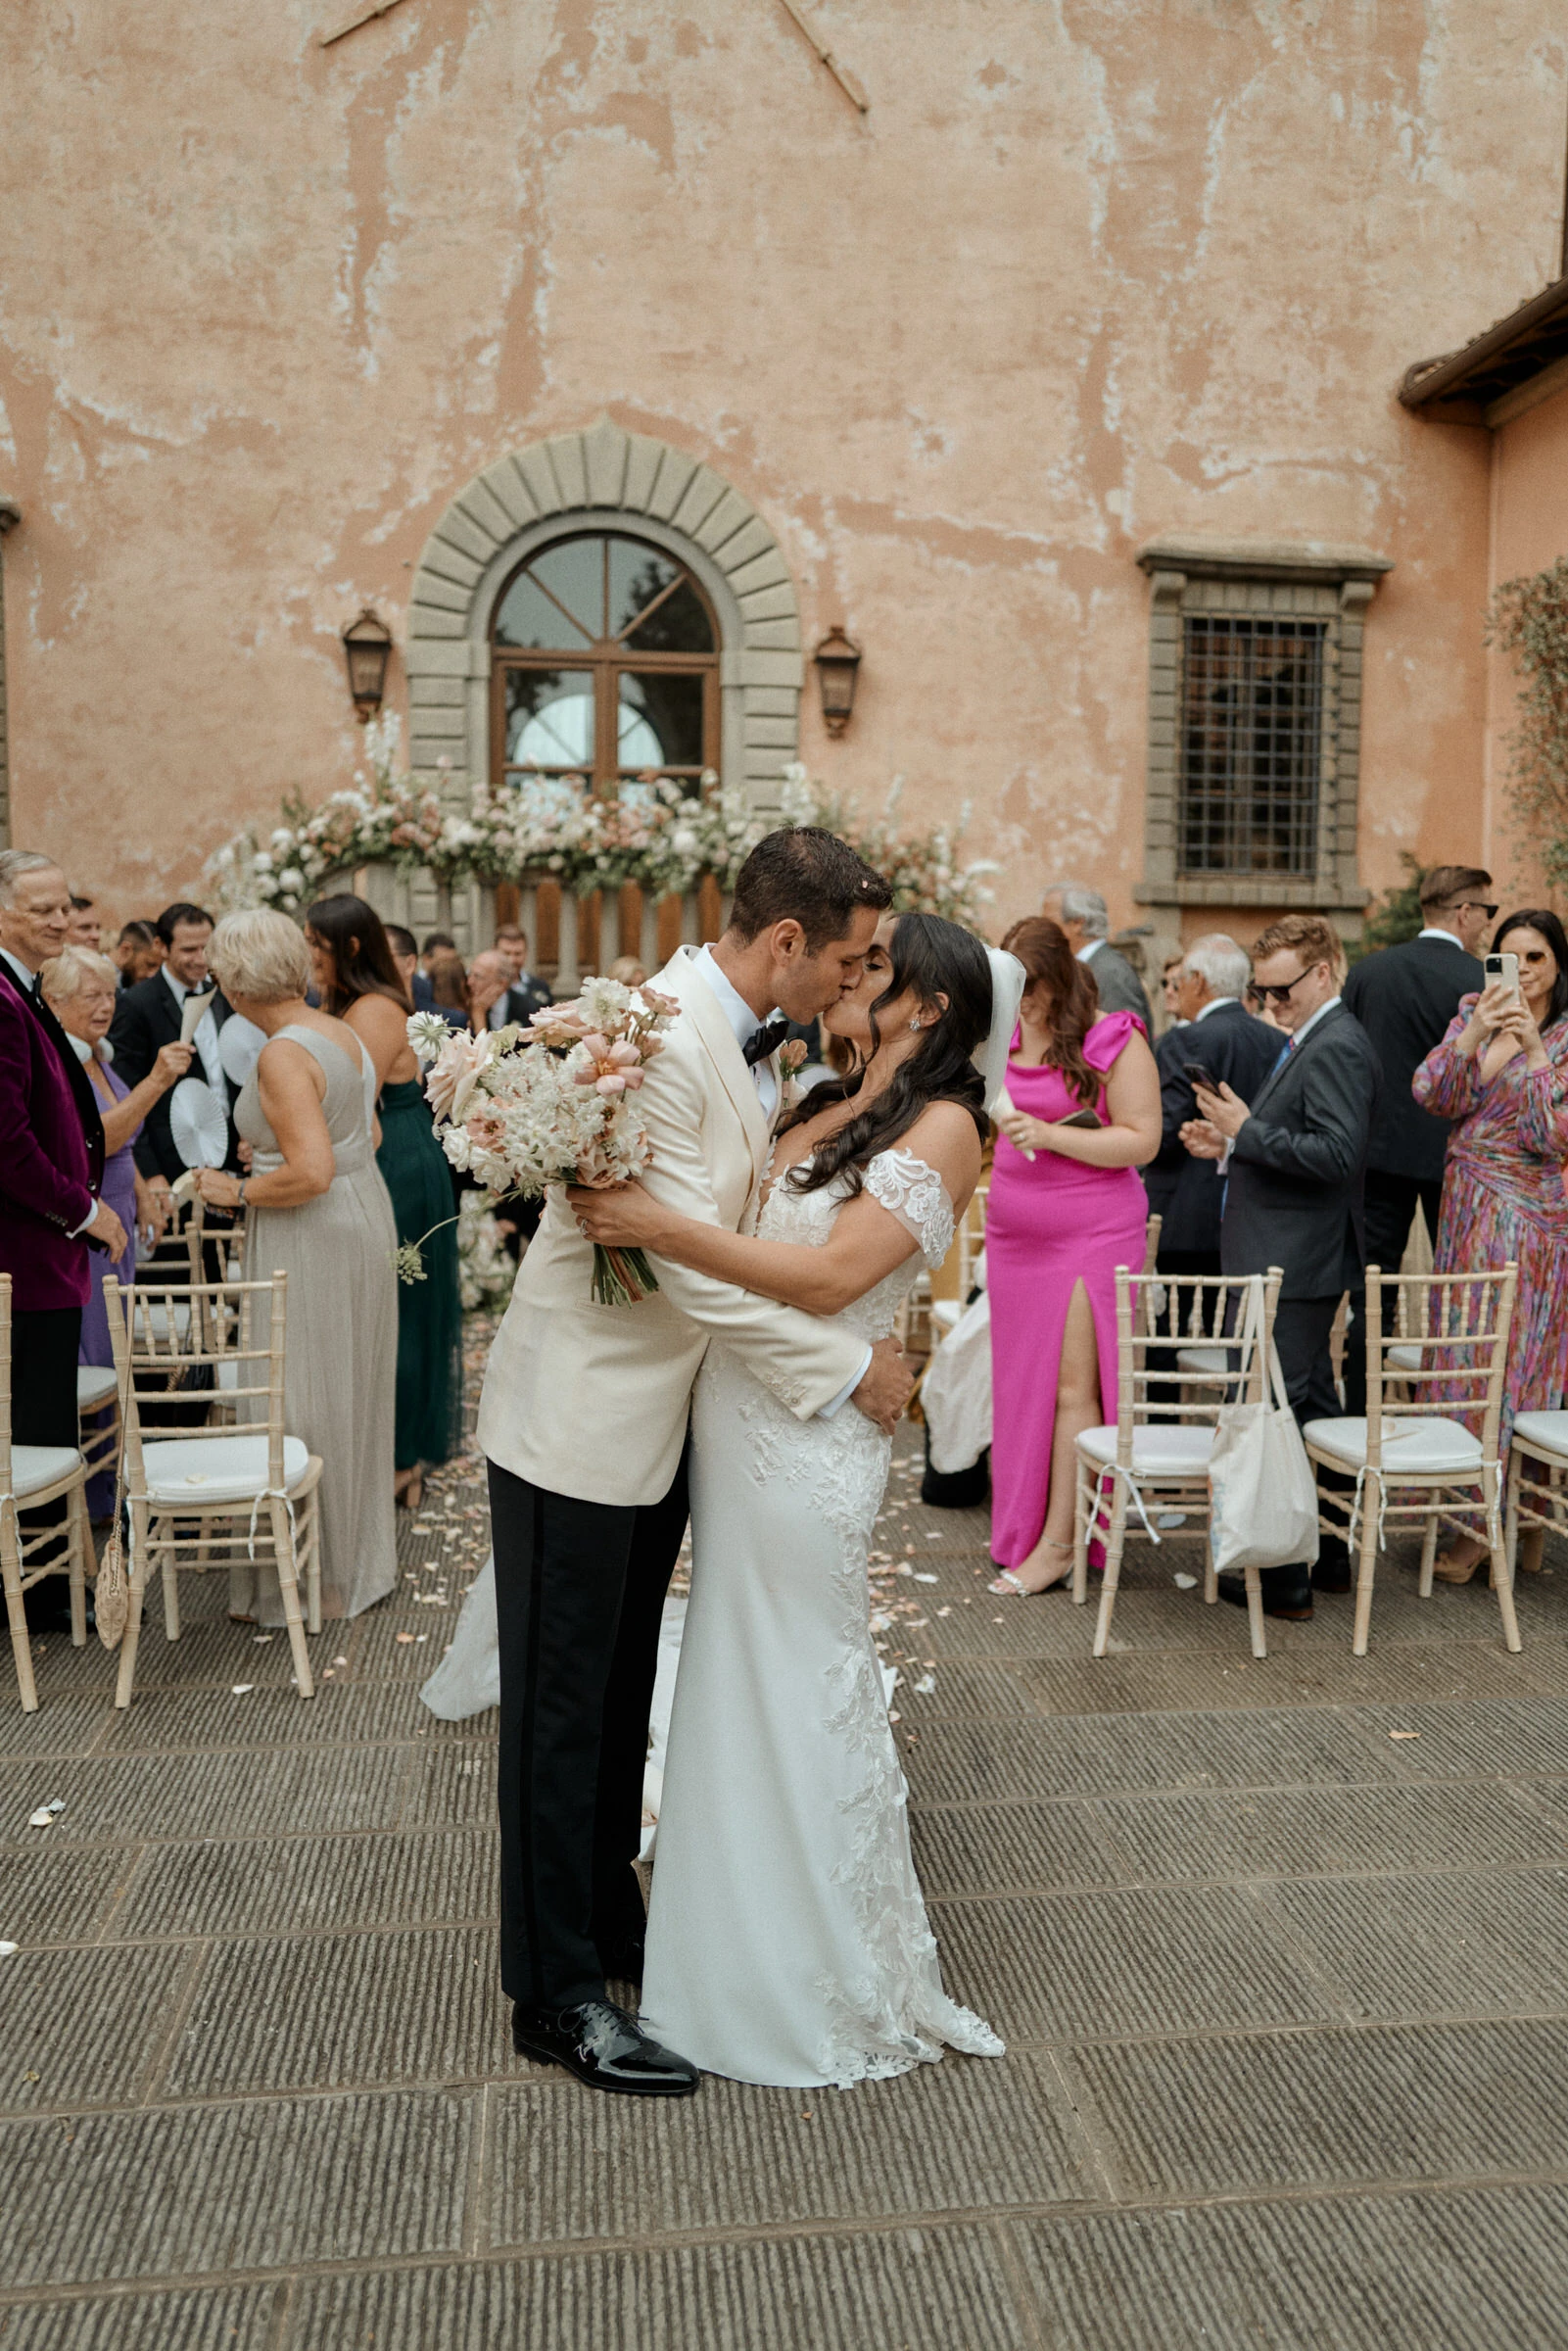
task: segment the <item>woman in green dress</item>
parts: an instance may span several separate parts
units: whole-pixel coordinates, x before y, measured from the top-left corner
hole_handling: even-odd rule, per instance
[[[425,1278],[400,1285],[396,1403],[395,1490],[399,1503],[417,1509],[426,1467],[444,1463],[459,1449],[461,1437],[461,1311],[451,1171],[435,1137],[415,1057],[407,1042],[406,1022],[411,1008],[379,915],[356,895],[338,894],[315,901],[306,916],[306,934],[323,1008],[355,1030],[376,1066],[382,1137],[376,1158],[393,1202],[399,1243],[420,1242]]]

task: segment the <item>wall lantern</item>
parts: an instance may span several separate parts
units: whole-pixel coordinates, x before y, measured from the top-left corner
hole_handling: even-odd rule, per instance
[[[835,625],[816,648],[813,657],[818,674],[822,712],[829,736],[837,738],[843,735],[854,706],[858,671],[863,652],[846,635],[841,625]]]
[[[383,700],[387,668],[392,645],[392,634],[371,608],[365,607],[343,635],[351,692],[358,721],[363,725],[378,713]]]

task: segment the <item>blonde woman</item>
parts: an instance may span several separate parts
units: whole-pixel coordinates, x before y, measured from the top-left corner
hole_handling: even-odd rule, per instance
[[[305,1002],[311,976],[309,947],[297,925],[273,910],[224,916],[211,937],[209,963],[230,1005],[268,1037],[235,1106],[235,1128],[255,1152],[250,1176],[207,1169],[198,1176],[202,1196],[213,1206],[248,1210],[246,1275],[262,1279],[281,1269],[289,1278],[285,1402],[288,1430],[324,1461],[320,1494],[324,1612],[355,1615],[389,1594],[396,1580],[393,1469],[397,1329],[396,1231],[390,1196],[376,1165],[375,1064],[350,1027]],[[284,1621],[275,1569],[261,1565],[232,1570],[230,1613],[245,1620]]]

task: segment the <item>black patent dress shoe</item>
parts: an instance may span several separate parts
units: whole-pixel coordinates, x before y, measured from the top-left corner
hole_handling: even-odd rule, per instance
[[[681,2096],[692,2094],[698,2087],[699,2073],[689,2061],[650,2039],[627,2013],[605,1998],[561,2010],[514,2006],[512,2025],[514,2046],[519,2054],[561,2065],[588,2086],[607,2091],[644,2095]]]
[[[1348,1556],[1321,1555],[1311,1570],[1310,1580],[1313,1591],[1331,1595],[1343,1595],[1352,1591],[1353,1579]]]
[[[1259,1577],[1262,1610],[1265,1615],[1297,1621],[1309,1620],[1313,1615],[1312,1587],[1305,1569],[1262,1570]],[[1217,1579],[1218,1597],[1229,1604],[1245,1607],[1247,1604],[1246,1581],[1240,1572],[1221,1572]]]

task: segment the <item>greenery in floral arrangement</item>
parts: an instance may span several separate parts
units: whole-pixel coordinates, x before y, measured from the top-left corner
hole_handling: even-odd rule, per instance
[[[1565,554],[1543,571],[1502,583],[1494,595],[1488,620],[1487,643],[1512,655],[1520,680],[1518,722],[1509,740],[1513,801],[1521,826],[1540,854],[1547,879],[1558,888],[1568,885],[1568,558]]]
[[[895,907],[937,912],[978,931],[993,863],[959,863],[957,846],[968,809],[956,828],[905,836],[896,827],[899,786],[890,791],[881,818],[863,823],[853,805],[834,801],[796,763],[784,770],[779,811],[763,814],[709,771],[697,792],[670,778],[650,774],[626,787],[617,800],[595,799],[579,779],[538,778],[497,792],[484,783],[470,786],[466,815],[450,807],[451,777],[444,773],[436,790],[398,770],[399,725],[390,714],[365,729],[366,771],[314,809],[292,796],[264,846],[248,830],[221,846],[207,868],[224,907],[266,904],[297,914],[335,878],[370,862],[429,868],[449,884],[472,877],[488,884],[547,875],[578,894],[635,884],[656,896],[686,891],[710,873],[727,890],[757,840],[778,825],[820,824],[841,834],[893,882]]]

